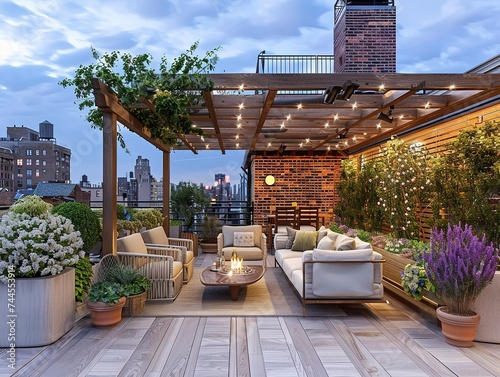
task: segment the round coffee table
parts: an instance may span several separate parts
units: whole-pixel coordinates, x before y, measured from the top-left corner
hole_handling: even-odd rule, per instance
[[[249,266],[254,270],[250,273],[231,273],[212,271],[213,266],[207,267],[200,275],[200,280],[203,285],[210,286],[228,286],[229,288],[231,298],[233,301],[237,301],[241,286],[246,286],[255,283],[263,277],[264,273],[264,267],[258,265],[256,266]]]

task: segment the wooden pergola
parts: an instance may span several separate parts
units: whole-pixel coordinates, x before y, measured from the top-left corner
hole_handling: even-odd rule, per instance
[[[226,150],[246,150],[248,157],[256,154],[277,155],[306,155],[336,154],[345,157],[386,141],[393,135],[397,135],[433,124],[439,120],[500,102],[500,74],[417,74],[338,73],[332,74],[208,74],[209,78],[214,82],[214,91],[201,91],[206,104],[188,108],[194,126],[204,130],[204,136],[188,135],[178,135],[181,146],[176,149],[190,150],[196,154],[201,150],[219,150],[224,154]],[[93,79],[95,102],[104,115],[103,144],[103,253],[116,253],[117,121],[163,152],[164,215],[169,217],[170,159],[170,147],[159,140],[153,139],[148,131],[120,102],[115,93],[98,79]],[[332,103],[324,103],[325,95],[331,87],[337,87],[339,94]],[[355,89],[349,99],[342,99],[345,89],[354,84]],[[154,105],[145,98],[141,106],[155,111]]]

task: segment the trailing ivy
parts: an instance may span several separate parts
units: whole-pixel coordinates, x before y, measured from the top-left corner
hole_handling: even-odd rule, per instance
[[[59,82],[64,88],[73,86],[80,110],[89,109],[86,118],[91,123],[92,127],[102,129],[103,120],[101,111],[95,106],[91,78],[98,78],[116,93],[122,105],[130,111],[150,131],[152,138],[157,138],[167,145],[177,145],[179,134],[193,134],[202,135],[202,129],[192,127],[187,108],[191,106],[203,106],[202,90],[212,91],[213,87],[213,82],[207,78],[206,74],[214,70],[218,58],[216,54],[219,48],[206,52],[202,58],[195,55],[199,42],[195,42],[192,46],[169,64],[165,56],[161,58],[158,70],[153,69],[153,58],[151,54],[132,55],[115,51],[100,55],[95,48],[91,48],[92,56],[96,62],[85,66],[81,66],[76,70],[73,78],[67,78]],[[151,110],[134,107],[140,102],[142,97],[149,99],[156,106],[157,117]],[[118,139],[122,148],[126,147],[122,135],[118,133]]]

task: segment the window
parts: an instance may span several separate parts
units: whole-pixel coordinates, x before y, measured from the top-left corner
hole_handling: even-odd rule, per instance
[[[46,154],[46,150],[42,150],[42,155],[45,156]]]
[[[32,164],[32,159],[26,159],[26,165],[31,166]]]
[[[40,176],[40,169],[35,169],[35,176],[38,177]]]
[[[27,149],[26,151],[26,155],[29,156],[31,156],[33,154],[33,150],[31,149]]]
[[[27,178],[26,181],[26,185],[27,187],[31,187],[32,185],[32,179]]]
[[[23,159],[17,159],[17,164],[18,166],[22,166],[23,164]]]
[[[36,159],[38,160],[35,160],[35,165],[39,166],[40,164],[40,160]]]
[[[46,162],[44,159],[42,162],[42,166],[46,166]]]
[[[37,149],[36,148],[35,153],[37,156],[40,155],[40,151],[41,150]]]
[[[26,171],[26,175],[27,177],[31,177],[32,175],[32,169],[27,169]]]

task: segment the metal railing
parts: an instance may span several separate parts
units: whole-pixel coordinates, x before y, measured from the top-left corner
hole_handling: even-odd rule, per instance
[[[186,229],[184,224],[182,230],[185,231],[201,232],[202,223],[208,215],[213,215],[217,216],[221,225],[248,225],[253,224],[253,203],[245,201],[214,201],[204,211],[196,213],[194,223],[192,229]],[[157,209],[163,213],[163,206],[161,201],[118,201],[117,203],[127,208],[136,209]],[[98,209],[102,209],[102,201],[92,201],[90,204],[91,208]],[[171,220],[183,220],[171,210],[170,215]]]
[[[295,74],[318,73],[334,73],[334,55],[266,55],[264,51],[258,55],[256,73],[269,74]]]

